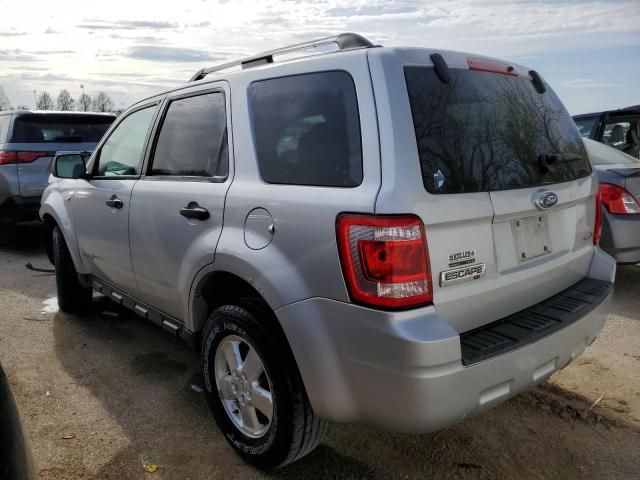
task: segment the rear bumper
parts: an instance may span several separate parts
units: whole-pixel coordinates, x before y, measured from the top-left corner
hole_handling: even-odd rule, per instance
[[[640,263],[640,215],[613,215],[603,210],[604,215],[602,239],[600,244],[602,249],[604,250],[615,259],[617,263],[626,264],[631,264]]]
[[[574,359],[593,341],[604,325],[610,293],[584,315],[558,330],[536,341],[468,366],[464,366],[460,337],[432,307],[403,312],[384,312],[326,299],[313,298],[282,308],[276,312],[285,330],[304,381],[309,398],[317,414],[335,421],[368,423],[395,431],[418,433],[438,430],[494,406],[542,381]],[[616,265],[609,256],[596,249],[588,277],[612,283]]]

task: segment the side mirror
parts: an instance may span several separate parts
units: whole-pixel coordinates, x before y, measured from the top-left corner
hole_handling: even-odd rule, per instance
[[[57,155],[53,160],[51,170],[54,177],[66,179],[74,179],[87,178],[85,158],[87,154],[83,152],[81,153],[65,153]]]

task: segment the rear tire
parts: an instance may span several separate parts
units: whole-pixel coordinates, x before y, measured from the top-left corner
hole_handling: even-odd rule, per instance
[[[81,314],[86,313],[90,310],[92,299],[92,289],[81,285],[70,254],[63,236],[57,224],[53,230],[53,241],[52,241],[57,290],[58,305],[61,311],[68,313],[72,313]]]
[[[220,429],[229,443],[244,460],[258,468],[267,469],[283,466],[295,461],[309,453],[323,440],[327,430],[328,423],[315,415],[308,400],[300,375],[285,339],[278,333],[273,333],[259,317],[268,314],[256,307],[257,302],[248,300],[235,305],[224,305],[215,310],[206,323],[202,337],[201,362],[205,391],[209,405]],[[257,403],[253,411],[257,412],[248,425],[257,423],[259,428],[254,429],[255,436],[243,429],[244,417],[241,409],[253,406],[252,388],[258,388],[260,392],[270,392],[271,407],[265,416],[265,407]],[[238,345],[236,357],[240,366],[235,372],[247,372],[246,376],[241,373],[234,375],[227,355],[229,344]],[[243,369],[248,363],[256,364],[256,356],[262,367],[254,370],[265,372],[253,380],[248,376],[249,368]],[[254,362],[246,362],[250,354],[254,356]],[[232,385],[225,384],[220,378],[226,378]],[[243,392],[249,392],[248,397],[242,397]],[[221,373],[221,361],[225,373]]]

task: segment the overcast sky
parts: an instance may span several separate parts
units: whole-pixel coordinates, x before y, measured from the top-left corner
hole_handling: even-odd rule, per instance
[[[34,105],[33,91],[47,90],[55,97],[61,88],[67,88],[77,99],[82,84],[90,95],[102,90],[110,94],[117,109],[158,91],[184,82],[199,68],[263,50],[346,31],[358,32],[380,44],[420,46],[466,51],[504,58],[533,67],[540,72],[556,91],[572,114],[640,104],[640,0],[579,0],[503,1],[499,0],[367,1],[225,0],[183,0],[176,2],[129,0],[110,0],[99,2],[68,0],[0,0],[0,82],[13,104]]]

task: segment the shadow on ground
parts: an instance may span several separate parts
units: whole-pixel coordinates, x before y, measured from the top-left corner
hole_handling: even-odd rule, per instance
[[[276,479],[299,478],[571,478],[632,478],[640,467],[640,459],[631,453],[640,451],[640,433],[631,426],[609,419],[605,412],[587,411],[590,402],[561,390],[544,387],[514,399],[486,414],[438,433],[420,436],[394,434],[367,427],[350,425],[331,425],[328,441],[306,458],[287,468],[266,473],[249,468],[235,455],[215,426],[202,393],[195,392],[190,385],[200,383],[197,355],[183,343],[103,297],[95,297],[93,316],[81,318],[58,313],[54,321],[55,354],[76,384],[86,388],[99,401],[126,438],[126,445],[107,461],[92,479],[145,478],[141,465],[147,461],[159,464],[160,478],[272,478]],[[99,450],[102,439],[79,431],[78,448],[90,451]],[[67,465],[67,471],[84,472],[81,465]],[[70,462],[81,462],[83,453],[71,458]]]

